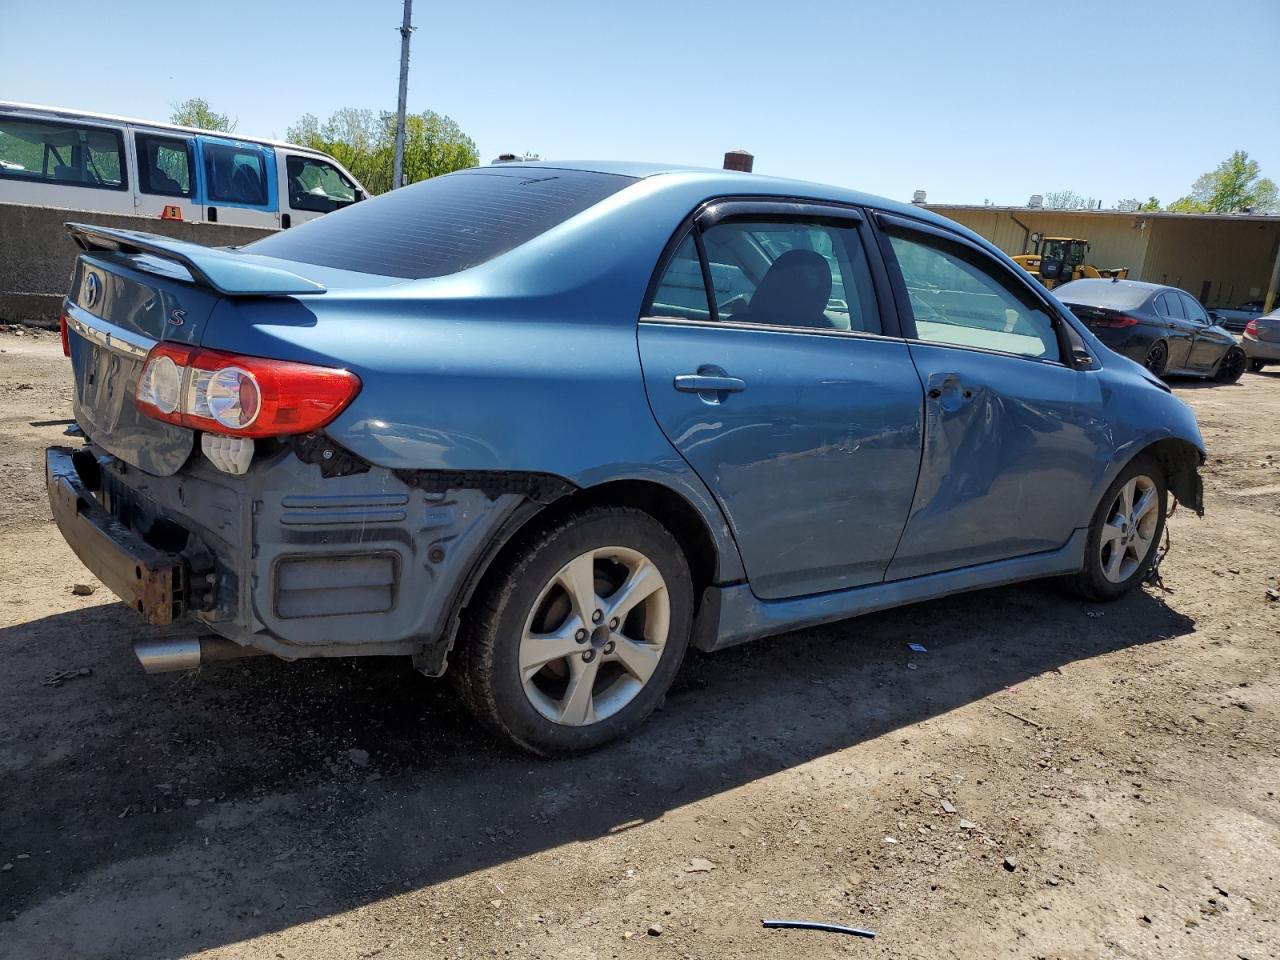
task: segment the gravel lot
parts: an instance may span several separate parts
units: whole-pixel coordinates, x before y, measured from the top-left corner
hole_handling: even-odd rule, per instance
[[[713,656],[692,654],[667,704],[633,740],[579,760],[544,762],[506,752],[475,733],[446,690],[396,661],[282,663],[262,657],[182,675],[144,676],[128,647],[145,629],[103,589],[75,596],[74,584],[95,584],[60,539],[44,501],[42,447],[60,438],[71,386],[55,334],[0,333],[0,935],[3,958],[775,957],[1278,958],[1280,945],[1280,601],[1267,599],[1280,573],[1280,374],[1248,374],[1234,387],[1178,382],[1176,392],[1195,407],[1209,446],[1206,519],[1176,513],[1163,591],[1150,589],[1114,605],[1083,605],[1046,583],[976,593],[791,635]],[[823,919],[876,929],[874,942],[822,933],[761,930],[761,917]]]

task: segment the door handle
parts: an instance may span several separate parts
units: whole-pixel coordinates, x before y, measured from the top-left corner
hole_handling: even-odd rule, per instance
[[[745,381],[736,377],[699,374],[685,374],[675,376],[673,384],[676,390],[683,392],[700,393],[733,393],[740,392],[746,389]]]

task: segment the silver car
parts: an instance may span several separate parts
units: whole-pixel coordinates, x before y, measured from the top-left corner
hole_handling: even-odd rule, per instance
[[[1252,371],[1259,372],[1268,364],[1280,363],[1280,308],[1268,314],[1249,321],[1243,332],[1241,343]]]

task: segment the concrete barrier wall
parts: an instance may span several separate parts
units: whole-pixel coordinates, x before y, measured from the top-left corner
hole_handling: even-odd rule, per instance
[[[0,322],[26,324],[45,327],[56,327],[61,300],[66,292],[74,262],[79,250],[64,226],[68,222],[82,222],[152,233],[211,246],[240,245],[272,233],[274,229],[173,221],[97,212],[0,203]]]

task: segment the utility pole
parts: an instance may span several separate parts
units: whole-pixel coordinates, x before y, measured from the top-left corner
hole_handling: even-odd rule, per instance
[[[403,186],[403,163],[406,128],[406,115],[410,38],[412,30],[411,20],[412,0],[404,0],[404,12],[402,25],[399,29],[401,36],[401,50],[393,175],[392,190]]]

